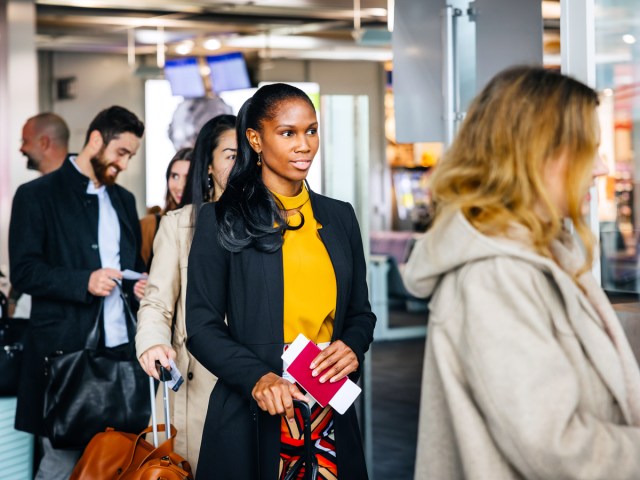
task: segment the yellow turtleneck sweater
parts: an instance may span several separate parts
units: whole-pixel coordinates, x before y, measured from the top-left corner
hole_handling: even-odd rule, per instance
[[[314,217],[308,190],[304,186],[302,192],[294,197],[288,197],[272,192],[287,210],[299,210],[304,217],[304,225],[299,230],[287,230],[284,235],[283,248],[284,294],[284,343],[292,343],[300,332],[316,343],[329,342],[332,337],[337,295],[337,287],[334,269],[327,251],[318,233],[322,226]],[[302,218],[298,212],[288,217],[289,225],[296,226],[300,224]]]

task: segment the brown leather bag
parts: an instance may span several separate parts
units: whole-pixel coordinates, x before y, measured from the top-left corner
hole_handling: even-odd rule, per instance
[[[137,435],[116,431],[111,428],[94,436],[86,448],[82,456],[76,465],[69,480],[142,480],[146,479],[179,480],[193,479],[189,462],[173,452],[173,443],[176,432],[175,428],[171,425],[171,438],[166,440],[156,448],[143,437],[152,431],[152,427],[147,428]],[[157,431],[164,431],[165,426],[160,424]]]

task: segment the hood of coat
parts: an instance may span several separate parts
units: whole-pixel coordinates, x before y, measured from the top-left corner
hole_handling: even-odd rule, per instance
[[[508,233],[508,237],[490,237],[483,234],[473,227],[459,210],[441,216],[423,238],[417,242],[403,271],[403,280],[408,291],[416,297],[425,298],[432,294],[442,276],[469,263],[497,256],[511,256],[521,258],[538,265],[547,270],[558,269],[552,260],[536,253],[529,239],[526,228],[515,225]]]

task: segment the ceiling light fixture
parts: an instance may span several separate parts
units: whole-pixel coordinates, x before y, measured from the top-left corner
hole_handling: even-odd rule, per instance
[[[135,66],[135,33],[133,28],[127,29],[127,58],[129,67],[132,68]]]
[[[203,44],[203,47],[207,50],[211,50],[211,51],[220,49],[222,45],[220,41],[216,38],[210,38],[206,40],[205,40]]]
[[[353,15],[353,25],[354,25],[352,33],[352,37],[357,41],[361,38],[363,33],[361,27],[361,17],[360,4],[360,0],[354,0]]]
[[[393,32],[394,24],[394,18],[395,0],[387,0],[387,28],[389,32]]]
[[[556,1],[544,0],[542,2],[542,15],[543,19],[549,20],[553,19],[560,20],[561,8],[560,2]]]
[[[160,68],[164,68],[165,64],[165,54],[164,31],[164,26],[157,26],[158,33],[157,46],[157,66]]]
[[[630,45],[634,44],[636,43],[636,39],[634,35],[630,34],[624,34],[622,38],[624,42]]]
[[[176,53],[180,55],[186,55],[192,52],[195,44],[192,40],[185,40],[177,45],[175,48]]]

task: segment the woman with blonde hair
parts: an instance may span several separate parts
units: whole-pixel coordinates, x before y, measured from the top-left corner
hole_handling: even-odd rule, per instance
[[[634,479],[640,474],[640,372],[613,308],[590,272],[594,240],[583,217],[588,210],[590,188],[596,177],[607,172],[599,157],[598,95],[591,88],[565,75],[541,68],[517,67],[496,75],[475,99],[453,144],[432,177],[432,190],[437,209],[435,224],[414,249],[405,270],[405,283],[411,294],[430,298],[430,320],[424,365],[415,479],[604,479]],[[564,228],[570,221],[579,241]]]
[[[186,276],[189,252],[198,213],[203,204],[217,201],[225,187],[228,175],[235,161],[237,146],[235,130],[236,117],[232,115],[219,115],[205,123],[197,137],[182,201],[184,207],[170,212],[163,216],[154,244],[155,259],[152,265],[143,298],[139,307],[136,339],[136,350],[141,365],[148,375],[158,378],[155,362],[159,361],[163,367],[170,368],[170,360],[174,360],[177,367],[184,378],[184,383],[177,392],[170,391],[171,401],[171,422],[178,431],[175,442],[175,451],[189,461],[195,474],[199,454],[203,426],[209,396],[216,379],[186,349],[185,302],[187,283]],[[162,392],[160,388],[157,399],[158,411],[162,408]],[[214,277],[219,272],[209,271]]]

